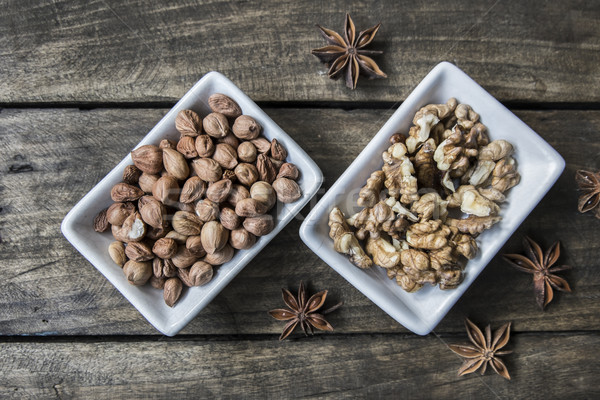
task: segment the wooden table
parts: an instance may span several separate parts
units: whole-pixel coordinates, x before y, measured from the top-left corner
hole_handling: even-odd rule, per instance
[[[318,2],[283,0],[255,2],[239,1],[65,1],[4,0],[0,20],[0,260],[6,284],[0,295],[0,398],[210,398],[215,397],[584,398],[600,395],[599,219],[577,213],[576,169],[600,169],[600,7],[596,1],[527,2],[489,1],[410,1]],[[560,262],[575,266],[566,276],[574,293],[560,293],[543,313],[535,305],[531,280],[496,257],[430,336],[419,337],[400,326],[305,247],[297,234],[302,218],[295,219],[175,338],[162,337],[60,234],[60,223],[70,208],[122,159],[184,93],[206,72],[217,69],[234,81],[313,157],[326,176],[321,194],[329,188],[427,72],[442,59],[455,63],[535,130],[565,157],[567,165],[562,177],[501,251],[520,252],[522,235],[528,234],[547,246],[560,239],[563,249]],[[374,46],[386,52],[379,60],[389,79],[373,81],[361,80],[355,92],[325,77],[325,68],[309,51],[324,44],[314,24],[341,30],[345,11],[352,14],[359,29],[383,22]],[[446,345],[466,341],[463,323],[465,315],[482,325],[513,321],[512,355],[505,357],[513,381],[491,374],[456,377],[461,361]],[[282,325],[265,312],[281,305],[281,287],[295,288],[303,279],[312,291],[329,288],[331,301],[343,300],[346,304],[329,318],[336,332],[277,341]]]

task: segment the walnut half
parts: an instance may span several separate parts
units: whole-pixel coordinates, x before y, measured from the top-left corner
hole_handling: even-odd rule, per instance
[[[338,207],[334,207],[329,214],[329,221],[330,231],[329,235],[334,241],[334,250],[340,253],[350,255],[350,261],[355,265],[362,269],[370,268],[373,264],[372,260],[368,257],[358,242],[356,237],[346,222],[343,214]]]

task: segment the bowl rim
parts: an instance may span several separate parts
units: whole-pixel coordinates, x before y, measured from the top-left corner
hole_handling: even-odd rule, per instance
[[[196,97],[197,92],[210,85],[219,86],[210,93],[217,93],[219,89],[224,89],[237,102],[247,105],[246,113],[259,121],[263,127],[263,135],[268,138],[276,138],[282,142],[291,156],[303,165],[296,164],[301,173],[301,180],[305,179],[302,198],[291,204],[278,204],[282,218],[277,218],[275,227],[272,232],[258,239],[256,244],[251,249],[235,251],[243,254],[231,270],[227,271],[218,285],[210,286],[201,301],[189,309],[176,311],[184,314],[172,323],[163,320],[136,296],[131,293],[135,287],[114,278],[109,271],[109,267],[114,270],[114,266],[108,266],[101,260],[94,259],[91,248],[76,230],[77,221],[97,200],[98,196],[104,193],[102,188],[111,184],[115,177],[120,177],[126,165],[132,164],[131,151],[80,199],[65,216],[61,224],[61,231],[64,236],[140,313],[148,322],[164,335],[174,336],[186,325],[227,286],[232,279],[287,225],[315,195],[323,182],[323,174],[313,159],[248,96],[228,78],[216,71],[211,71],[198,80],[141,140],[134,148],[160,141],[164,136],[166,127],[184,105],[191,101],[197,104],[202,100]],[[90,220],[90,231],[94,230]]]
[[[323,239],[321,233],[316,232],[318,224],[323,222],[335,202],[335,196],[343,192],[342,184],[357,172],[378,147],[377,142],[383,134],[387,134],[404,114],[409,112],[412,104],[419,103],[421,99],[429,95],[428,90],[449,75],[462,79],[495,107],[514,118],[539,146],[544,147],[548,160],[553,166],[547,186],[530,196],[535,204],[510,227],[510,232],[498,242],[498,249],[507,241],[553,185],[564,170],[565,162],[558,152],[547,143],[541,137],[458,67],[448,62],[444,61],[436,65],[415,88],[406,99],[377,132],[356,158],[332,185],[306,217],[299,230],[300,237],[309,248],[368,298],[404,327],[420,335],[425,335],[431,332],[446,315],[482,271],[497,252],[497,249],[479,270],[475,272],[468,285],[462,284],[455,291],[460,294],[440,307],[439,317],[428,320],[422,319],[406,304],[399,299],[397,303],[391,303],[381,290],[373,290],[373,285],[361,281],[351,270],[355,268],[344,255],[345,263],[338,257],[333,261],[334,253],[331,241]],[[402,303],[398,309],[398,302]]]

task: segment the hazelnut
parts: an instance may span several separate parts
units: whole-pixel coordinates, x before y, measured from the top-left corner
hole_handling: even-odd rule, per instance
[[[196,235],[194,236],[189,236],[185,244],[190,253],[198,257],[202,257],[206,255],[206,251],[205,251],[203,246],[202,245],[201,237],[200,235]]]
[[[176,274],[177,277],[181,280],[182,284],[188,287],[193,287],[192,283],[189,278],[189,268],[175,268],[177,269]]]
[[[127,234],[122,228],[122,226],[112,225],[111,226],[111,232],[113,236],[116,241],[127,242],[129,241]]]
[[[246,115],[242,115],[237,117],[232,128],[234,135],[240,139],[245,140],[249,140],[257,138],[260,133],[262,128],[258,122],[251,117]]]
[[[191,110],[181,110],[178,114],[175,120],[175,126],[178,131],[184,136],[195,137],[201,133],[202,129],[202,120],[199,115],[195,112]]]
[[[131,154],[132,159],[136,167],[142,171],[151,174],[157,174],[161,171],[163,167],[163,163],[162,150],[158,146],[152,145],[144,145],[132,151]]]
[[[111,197],[113,201],[117,202],[121,202],[134,201],[138,199],[144,195],[144,191],[139,188],[126,183],[117,183],[111,190]]]
[[[192,203],[185,203],[179,202],[174,206],[180,211],[184,211],[188,212],[195,213],[195,205]]]
[[[236,118],[242,114],[241,108],[239,106],[234,100],[227,96],[219,93],[215,93],[209,97],[208,102],[209,106],[212,111],[221,113],[227,117],[232,118]]]
[[[277,195],[275,191],[271,185],[263,181],[259,181],[254,183],[250,189],[250,197],[266,205],[269,211],[275,204],[277,200]]]
[[[155,199],[161,202],[166,205],[171,205],[176,203],[179,197],[179,186],[177,180],[173,177],[167,175],[159,178],[155,183],[152,189],[152,193]]]
[[[166,148],[175,149],[177,145],[174,140],[164,139],[159,143],[159,148],[164,149]]]
[[[174,230],[170,230],[165,236],[165,238],[169,238],[174,240],[176,241],[178,245],[184,245],[186,244],[187,236],[181,234]]]
[[[229,124],[227,118],[223,114],[214,112],[204,117],[203,123],[204,131],[210,136],[216,138],[220,138],[226,136],[229,131]]]
[[[240,216],[238,216],[234,210],[228,207],[222,207],[220,214],[220,222],[225,228],[229,230],[233,230],[237,228],[241,224],[241,220]]]
[[[138,184],[142,190],[146,193],[151,193],[153,187],[156,182],[160,177],[157,175],[152,174],[142,173],[138,181]]]
[[[213,276],[213,269],[212,265],[202,261],[198,261],[192,265],[189,270],[188,279],[192,287],[193,286],[200,286],[205,284],[211,281]]]
[[[234,249],[230,245],[226,243],[223,248],[213,253],[209,253],[204,257],[202,261],[203,261],[214,266],[220,265],[225,263],[229,261],[233,258],[234,253]]]
[[[256,236],[249,232],[244,228],[240,227],[240,228],[235,229],[230,232],[230,237],[229,242],[232,247],[236,249],[247,249],[252,247],[256,242]]]
[[[130,284],[139,286],[145,284],[149,280],[152,275],[152,263],[147,261],[145,262],[140,262],[131,260],[126,262],[123,268],[123,271],[127,279]]]
[[[229,195],[233,185],[231,180],[227,179],[223,179],[216,182],[210,184],[206,192],[206,197],[213,202],[218,203],[225,201]]]
[[[285,160],[287,156],[287,152],[285,148],[276,140],[278,139],[273,138],[271,142],[271,157],[279,161],[283,161]]]
[[[199,201],[196,205],[195,212],[201,221],[206,222],[216,220],[219,216],[219,206],[218,204],[207,199]]]
[[[269,157],[269,158],[271,162],[275,168],[276,172],[277,175],[280,168],[284,163],[284,162],[271,157]]]
[[[123,242],[133,242],[142,240],[146,233],[146,226],[138,212],[135,212],[128,216],[125,220],[121,226],[113,225],[112,228],[112,233],[116,240]]]
[[[141,208],[151,202],[159,202],[153,196],[147,195],[141,196],[137,203],[138,207],[138,209]]]
[[[255,217],[264,214],[268,211],[267,205],[252,198],[248,198],[239,201],[235,208],[235,213],[242,217]]]
[[[177,211],[173,216],[172,222],[171,222],[174,230],[179,233],[186,236],[199,235],[202,229],[203,222],[198,216],[193,213],[184,211]]]
[[[125,252],[125,247],[123,243],[119,241],[115,241],[110,244],[108,248],[108,251],[111,258],[119,267],[123,267],[127,260]]]
[[[163,295],[165,303],[170,307],[173,307],[174,305],[179,299],[181,295],[183,286],[181,281],[178,277],[174,277],[166,280],[164,284]]]
[[[286,178],[277,178],[273,183],[273,187],[277,194],[277,199],[283,203],[291,203],[299,199],[302,195],[301,189],[298,184],[294,181],[290,179]]]
[[[264,154],[261,154],[257,156],[256,167],[259,173],[260,180],[264,181],[271,184],[275,180],[277,173],[276,167],[275,166],[269,157]]]
[[[211,254],[223,248],[227,242],[229,234],[229,231],[224,228],[219,222],[215,221],[210,221],[205,223],[202,229],[201,233],[201,237],[202,245],[207,253]]]
[[[237,149],[238,157],[243,162],[251,163],[255,161],[257,156],[257,150],[255,146],[249,141],[245,141],[240,144]]]
[[[128,184],[133,185],[137,184],[140,177],[142,173],[143,172],[134,165],[129,165],[125,167],[123,174],[123,181]]]
[[[131,260],[136,261],[148,261],[153,259],[154,255],[150,247],[146,244],[142,242],[131,242],[126,246],[125,251],[126,256]]]
[[[179,268],[173,263],[172,259],[165,259],[164,262],[163,271],[163,275],[167,278],[169,278],[177,276]]]
[[[266,235],[271,232],[274,228],[274,222],[273,217],[269,214],[265,214],[256,217],[246,218],[243,223],[243,227],[248,231],[253,234],[257,236],[262,236]]]
[[[181,153],[187,159],[196,158],[198,155],[195,145],[195,138],[190,136],[182,136],[178,142],[176,147],[177,151]]]
[[[152,261],[153,276],[157,278],[163,278],[165,277],[163,269],[164,269],[164,261],[163,259],[158,257],[154,257]]]
[[[94,219],[93,223],[93,227],[94,231],[99,232],[99,233],[107,231],[110,226],[110,225],[107,219],[107,212],[108,208],[102,210],[98,213]]]
[[[154,228],[158,228],[162,227],[165,221],[166,211],[165,206],[161,202],[157,200],[152,196],[147,195],[140,198],[138,202],[138,208],[143,221],[147,224]]]
[[[222,176],[222,169],[220,165],[214,160],[209,158],[200,158],[192,161],[192,167],[195,172],[199,178],[207,182],[214,182],[219,180]]]
[[[196,201],[200,199],[204,195],[206,188],[206,183],[197,176],[193,176],[186,180],[182,188],[179,200],[182,203],[191,203]]]
[[[179,246],[174,256],[170,259],[174,265],[178,268],[187,268],[197,261],[197,257],[190,252],[185,246]]]
[[[251,185],[258,180],[259,176],[258,170],[254,165],[247,163],[241,163],[237,165],[234,171],[237,178],[239,182],[247,186],[251,186]]]
[[[230,193],[227,199],[228,202],[235,207],[237,204],[237,202],[245,198],[249,198],[250,197],[250,193],[247,188],[242,185],[238,184],[234,184]]]
[[[231,169],[235,168],[238,163],[237,158],[237,153],[235,149],[230,145],[226,143],[219,143],[215,146],[215,150],[212,157],[223,169]]]
[[[160,290],[161,290],[165,287],[164,286],[166,279],[165,277],[159,278],[155,277],[157,276],[152,275],[149,280],[149,284],[154,288]]]
[[[178,246],[175,240],[170,238],[162,238],[157,240],[154,244],[152,248],[152,252],[157,256],[163,259],[170,258],[175,255]]]
[[[115,203],[110,206],[107,211],[106,217],[108,222],[112,225],[122,225],[126,218],[133,213],[136,209],[134,204],[130,202],[124,203]]]
[[[297,168],[294,164],[290,163],[285,163],[280,166],[277,178],[286,178],[290,179],[295,180],[299,177],[299,172]]]
[[[224,137],[218,139],[217,142],[220,143],[224,143],[228,144],[233,148],[237,150],[238,147],[240,143],[238,138],[230,132]]]
[[[197,153],[199,157],[211,157],[215,149],[215,145],[210,136],[206,135],[201,135],[196,138],[195,143],[195,148]]]
[[[171,229],[171,227],[166,223],[162,226],[157,228],[153,227],[148,227],[146,235],[147,238],[151,240],[156,240],[160,238],[165,237],[167,234]]]
[[[271,144],[268,140],[263,137],[259,137],[255,139],[252,139],[250,142],[256,147],[258,152],[263,154],[269,152],[271,148]]]
[[[172,149],[163,149],[163,163],[164,167],[168,174],[179,180],[184,180],[188,177],[190,172],[189,167],[185,158],[181,153],[176,150]]]

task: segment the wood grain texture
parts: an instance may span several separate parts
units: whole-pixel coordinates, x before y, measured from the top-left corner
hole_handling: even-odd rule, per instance
[[[341,0],[322,2],[287,0],[272,0],[257,2],[220,0],[210,1],[138,1],[123,2],[112,0],[73,1],[61,0],[9,0],[4,2],[0,22],[0,103],[155,102],[175,102],[206,72],[217,69],[229,77],[256,101],[377,101],[396,102],[404,99],[434,65],[445,60],[455,63],[502,101],[533,102],[595,102],[600,100],[600,11],[594,1],[545,2],[467,1],[364,1],[351,4]],[[342,83],[327,80],[325,67],[310,53],[311,49],[325,45],[314,25],[319,24],[342,31],[345,10],[352,14],[359,30],[381,22],[382,26],[373,47],[386,53],[377,60],[390,79],[374,81],[361,80],[358,91],[349,91]]]
[[[7,283],[0,295],[0,335],[153,335],[157,333],[143,318],[60,234],[60,222],[69,209],[112,168],[151,128],[168,110],[128,109],[99,109],[88,111],[73,109],[53,109],[33,110],[5,109],[0,112],[0,213],[0,265],[5,274]],[[600,233],[600,221],[589,215],[579,215],[576,210],[577,192],[573,178],[577,168],[600,168],[600,145],[596,138],[600,129],[600,111],[518,111],[517,115],[560,151],[567,162],[567,169],[558,182],[506,246],[507,251],[520,252],[520,234],[528,234],[547,245],[560,238],[564,250],[560,262],[573,265],[575,269],[564,274],[575,291],[570,294],[560,293],[545,312],[540,312],[535,305],[530,277],[508,267],[497,256],[437,328],[437,332],[461,332],[463,316],[496,323],[512,319],[516,332],[545,331],[598,330],[600,274],[597,270],[600,246],[595,239]],[[296,289],[300,280],[308,281],[311,290],[330,289],[331,304],[343,299],[346,306],[330,315],[330,321],[339,333],[406,332],[402,327],[350,285],[301,243],[298,233],[301,216],[289,224],[206,309],[183,330],[181,334],[278,334],[283,324],[270,318],[265,311],[283,305],[280,294],[281,287]],[[267,113],[311,155],[326,175],[321,194],[335,181],[391,114],[393,110],[266,109]],[[300,214],[307,215],[310,205]]]
[[[509,382],[490,371],[484,376],[476,374],[458,378],[457,373],[461,360],[447,348],[446,343],[464,343],[467,335],[458,335],[451,338],[421,337],[390,334],[386,335],[333,336],[279,343],[275,340],[177,340],[141,341],[130,343],[91,340],[72,343],[49,341],[38,343],[2,343],[0,349],[5,356],[0,368],[0,396],[5,399],[44,398],[144,399],[175,398],[394,398],[412,399],[449,398],[504,399],[515,398],[542,399],[550,397],[575,399],[592,398],[598,395],[597,374],[600,364],[597,352],[600,348],[600,337],[596,334],[550,335],[514,335],[508,347],[515,352],[503,358],[513,379]]]

